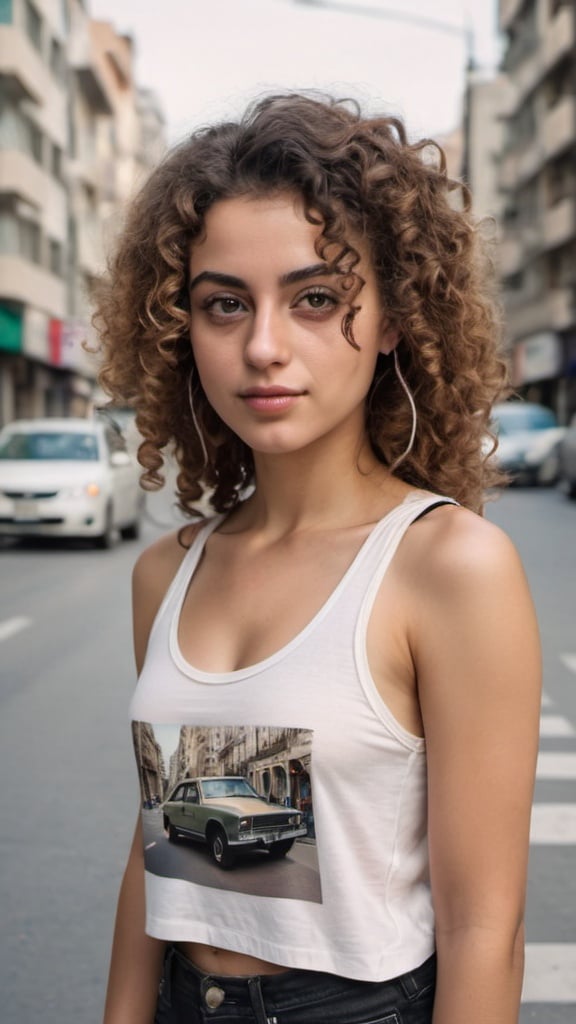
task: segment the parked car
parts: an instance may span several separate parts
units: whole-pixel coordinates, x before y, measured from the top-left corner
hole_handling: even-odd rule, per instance
[[[515,482],[544,485],[551,485],[557,482],[559,475],[559,444],[565,432],[565,428],[559,427],[554,413],[546,407],[533,403],[516,401],[495,404],[492,415],[492,423],[498,438],[498,446],[495,457],[500,468],[511,476]]]
[[[568,495],[572,498],[576,498],[576,415],[574,415],[568,428],[559,444],[559,456],[560,468],[559,473],[561,482],[565,485]]]
[[[135,539],[139,536],[143,506],[143,495],[138,482],[138,467],[132,456],[128,453],[123,435],[114,425],[101,420],[50,418],[14,421],[0,430],[0,534],[14,536],[88,537],[104,548],[111,547],[116,529],[125,539]]]
[[[307,834],[302,812],[292,807],[268,803],[243,776],[184,778],[174,788],[162,806],[163,822],[170,841],[176,841],[181,836],[206,843],[216,864],[223,869],[232,868],[239,852],[247,850],[267,850],[272,858],[284,857],[291,848],[296,838]]]

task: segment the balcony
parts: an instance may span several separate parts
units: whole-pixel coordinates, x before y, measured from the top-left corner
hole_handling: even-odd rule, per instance
[[[65,285],[64,281],[50,273],[45,269],[18,256],[0,255],[0,293],[2,298],[39,308],[52,317],[63,318],[65,314],[66,304]]]
[[[543,63],[546,71],[552,68],[561,60],[573,51],[576,40],[575,14],[573,7],[562,6],[549,24],[543,40]]]
[[[0,165],[0,193],[11,194],[26,201],[35,207],[44,208],[51,198],[50,180],[45,171],[27,154],[14,150],[3,150]]]
[[[97,58],[93,48],[91,39],[87,30],[83,32],[76,32],[71,36],[69,44],[69,63],[76,73],[81,88],[88,102],[95,112],[102,114],[111,114],[113,110],[113,104],[106,84],[97,63]]]
[[[10,97],[17,101],[26,100],[41,104],[51,88],[51,78],[48,70],[42,60],[21,29],[12,25],[0,25],[0,78],[4,78]]]
[[[542,132],[544,150],[548,159],[567,148],[576,141],[576,97],[570,93],[562,97],[546,114],[543,121]]]
[[[540,331],[553,330],[561,331],[576,326],[576,309],[573,289],[569,287],[551,289],[543,295],[526,297],[519,293],[513,297],[505,296],[506,318],[509,336],[513,339],[518,339]]]
[[[541,39],[537,41],[530,47],[526,47],[523,58],[514,69],[513,75],[515,91],[514,103],[510,113],[518,109],[525,100],[560,61],[572,53],[576,41],[575,12],[569,7],[562,7],[548,25]]]
[[[545,212],[543,220],[543,248],[550,249],[563,245],[571,239],[576,237],[576,201],[572,195],[565,197]]]
[[[499,11],[499,26],[501,31],[506,31],[515,18],[522,7],[524,0],[500,0]]]

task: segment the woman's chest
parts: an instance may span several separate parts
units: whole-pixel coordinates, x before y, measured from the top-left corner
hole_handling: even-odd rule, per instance
[[[364,538],[358,530],[341,534],[249,552],[240,552],[230,543],[217,544],[205,553],[190,582],[178,615],[177,638],[182,656],[191,664],[207,672],[233,672],[265,660],[283,648],[314,622],[315,618],[337,594]]]

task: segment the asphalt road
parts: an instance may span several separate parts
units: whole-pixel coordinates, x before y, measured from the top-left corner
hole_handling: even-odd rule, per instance
[[[147,524],[142,541],[118,544],[111,552],[94,551],[87,546],[8,546],[0,550],[0,907],[0,986],[3,1024],[93,1024],[100,1020],[116,894],[139,802],[127,711],[134,680],[130,639],[129,586],[131,567],[141,547],[152,540],[173,518],[163,496],[153,498],[149,509],[155,521]],[[576,506],[556,491],[514,490],[490,508],[489,515],[512,535],[524,559],[539,613],[544,644],[545,680],[541,750],[534,812],[527,925],[528,953],[522,1024],[572,1024],[576,1016],[576,804],[574,784],[576,777]]]
[[[270,858],[266,850],[240,853],[232,870],[221,870],[211,858],[207,845],[181,837],[171,843],[163,827],[161,810],[144,810],[143,815],[143,827],[147,869],[155,874],[189,880],[199,885],[260,896],[277,896],[280,891],[285,898],[297,898],[321,902],[320,879],[315,844],[297,841],[285,858],[275,860]]]

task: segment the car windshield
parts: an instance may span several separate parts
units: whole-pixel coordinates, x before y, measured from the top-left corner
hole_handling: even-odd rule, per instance
[[[0,437],[0,459],[29,460],[98,461],[98,449],[97,440],[94,434],[68,431],[59,432],[55,431],[37,432],[12,431]]]
[[[519,404],[495,410],[494,423],[497,433],[501,436],[506,436],[523,431],[534,431],[548,429],[556,427],[556,420],[552,411],[545,408],[530,408]]]
[[[219,778],[221,779],[204,780],[201,784],[203,794],[206,799],[216,798],[237,797],[254,797],[259,795],[245,779],[237,778]]]

